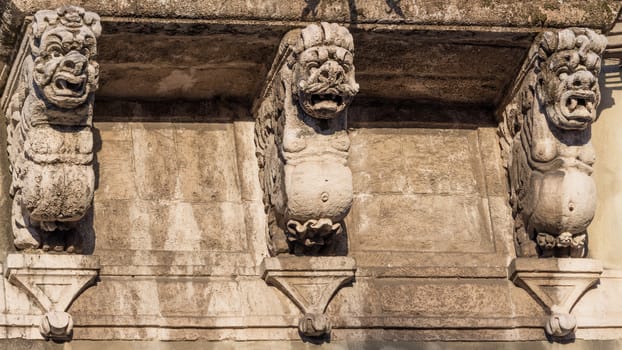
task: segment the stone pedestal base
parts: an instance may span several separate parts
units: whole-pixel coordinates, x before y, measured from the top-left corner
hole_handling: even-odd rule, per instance
[[[597,283],[603,270],[602,264],[598,261],[593,259],[553,258],[542,259],[534,258],[516,258],[510,266],[509,277],[516,285],[525,289],[545,307],[550,316],[545,325],[546,333],[555,338],[567,338],[572,337],[577,328],[576,319],[570,313],[573,307],[588,289]]]
[[[87,288],[96,282],[100,267],[99,258],[95,256],[72,255],[34,254],[8,254],[6,259],[4,275],[8,278],[9,282],[15,285],[30,296],[40,307],[45,314],[42,318],[40,326],[41,333],[44,338],[56,341],[66,341],[71,339],[73,326],[72,316],[66,312],[73,301]]]
[[[303,336],[316,337],[329,336],[331,329],[330,321],[325,313],[327,307],[330,301],[340,288],[354,279],[356,269],[354,259],[347,257],[318,257],[289,256],[265,258],[262,265],[262,277],[267,283],[276,287],[291,299],[300,309],[304,314],[299,323],[299,330]]]

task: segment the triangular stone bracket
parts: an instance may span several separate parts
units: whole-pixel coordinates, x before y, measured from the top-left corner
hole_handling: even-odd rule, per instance
[[[548,310],[549,318],[545,324],[545,330],[547,334],[555,338],[568,338],[573,336],[577,328],[575,317],[570,314],[573,307],[588,289],[598,283],[599,278],[603,271],[602,265],[598,260],[575,258],[549,258],[545,259],[531,258],[515,258],[509,268],[509,277],[518,286],[526,290]]]
[[[66,312],[72,303],[83,291],[96,282],[100,267],[98,256],[17,253],[7,255],[4,274],[9,282],[13,284],[29,295],[39,306],[45,314],[42,318],[40,326],[41,333],[44,338],[59,341],[67,341],[71,339],[73,326],[72,317]]]
[[[295,303],[304,314],[299,323],[299,330],[303,335],[313,337],[325,336],[330,334],[331,326],[325,311],[332,298],[340,288],[354,279],[356,268],[355,259],[347,257],[338,257],[280,256],[278,257],[265,258],[262,264],[262,277],[268,284],[276,287]]]

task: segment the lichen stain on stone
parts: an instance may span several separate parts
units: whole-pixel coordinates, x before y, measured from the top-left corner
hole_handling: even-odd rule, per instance
[[[555,0],[552,1],[544,2],[543,7],[546,10],[552,11],[559,10],[560,8],[561,3]]]
[[[590,19],[597,18],[601,18],[606,15],[606,19],[605,23],[609,23],[612,22],[617,14],[616,9],[611,7],[608,1],[602,1],[598,2],[590,2],[585,12],[584,18],[589,21]]]
[[[197,82],[197,78],[194,78],[194,69],[190,69],[189,71],[176,69],[178,70],[173,70],[170,74],[159,82],[157,92],[158,94],[162,94],[167,92],[182,91],[187,91],[193,88]]]
[[[548,17],[546,13],[543,13],[541,9],[534,9],[533,14],[532,12],[529,16],[529,21],[532,25],[539,26],[545,26],[547,23]]]
[[[495,2],[492,0],[483,0],[481,1],[482,7],[487,8],[494,8],[495,6]]]

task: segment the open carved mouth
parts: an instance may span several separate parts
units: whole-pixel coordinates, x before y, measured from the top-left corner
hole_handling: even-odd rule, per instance
[[[77,76],[66,74],[58,74],[54,79],[53,84],[54,90],[57,95],[61,96],[78,97],[83,95],[85,91],[86,80],[86,76],[82,75],[81,76]]]
[[[312,94],[310,100],[311,106],[312,104],[313,109],[320,110],[337,111],[339,107],[343,104],[343,100],[342,96],[331,94]]]
[[[586,90],[573,90],[563,93],[560,103],[563,115],[569,120],[580,122],[589,122],[592,118],[594,114],[595,108],[596,95],[592,91]]]

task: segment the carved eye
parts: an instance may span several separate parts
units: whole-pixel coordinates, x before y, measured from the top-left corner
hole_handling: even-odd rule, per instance
[[[47,50],[52,57],[54,58],[58,58],[62,56],[62,50],[60,46],[56,45],[50,45]]]
[[[599,70],[600,64],[600,58],[599,56],[592,53],[591,53],[589,54],[588,54],[585,60],[585,65],[587,69],[593,72]]]
[[[570,71],[568,67],[566,66],[559,66],[561,67],[557,67],[557,69],[555,71],[556,75],[560,76],[560,75],[564,74],[568,75]]]
[[[315,61],[311,61],[306,64],[306,69],[309,70],[314,68],[318,68],[319,66],[319,62]]]

